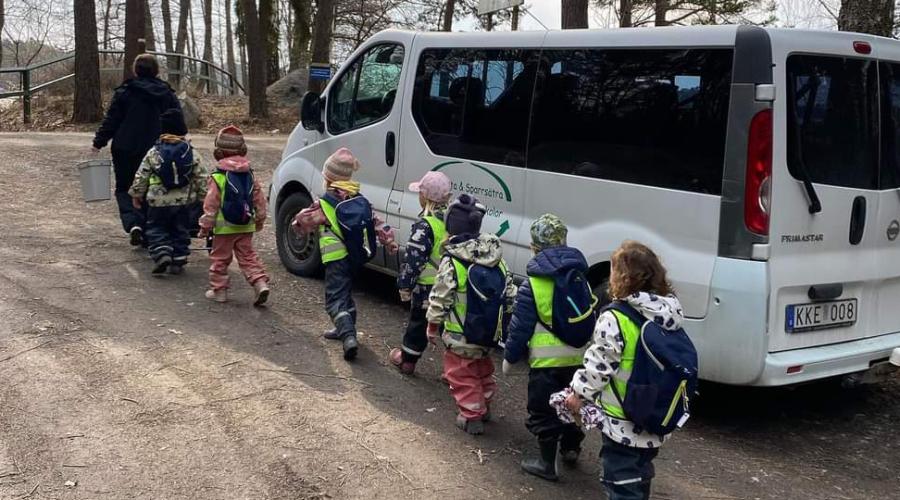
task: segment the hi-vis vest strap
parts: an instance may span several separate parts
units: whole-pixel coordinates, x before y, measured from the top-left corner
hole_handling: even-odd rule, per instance
[[[430,256],[428,261],[417,279],[417,283],[423,285],[434,285],[439,263],[441,258],[441,246],[446,234],[445,223],[437,217],[431,216],[423,217],[431,228],[433,237],[433,243]]]
[[[443,337],[446,345],[449,347],[479,347],[467,343],[464,334],[464,325],[467,309],[468,270],[465,263],[453,257],[449,257],[454,265],[457,283],[456,294],[456,300],[453,311],[448,316],[444,323],[444,333]],[[498,265],[505,275],[507,271],[505,262],[502,259]]]
[[[319,227],[319,246],[323,264],[340,260],[348,256],[341,229],[337,219],[335,207],[323,198],[320,201],[320,206],[329,223]]]
[[[239,225],[233,224],[226,220],[223,214],[221,207],[225,203],[226,183],[226,175],[220,172],[216,172],[212,174],[220,193],[220,209],[216,216],[215,226],[212,234],[220,235],[250,233],[255,232],[256,228],[255,221],[251,220],[249,224]]]
[[[626,396],[627,384],[633,370],[636,348],[639,341],[640,343],[641,326],[636,324],[619,311],[610,310],[615,316],[624,341],[624,349],[617,373],[613,376],[599,398],[599,403],[607,415],[622,419],[627,419],[619,401],[620,397],[624,401]],[[614,383],[619,399],[613,391],[613,384]]]
[[[554,281],[551,277],[529,277],[533,293],[536,309],[540,320],[536,323],[534,332],[528,344],[529,348],[529,363],[531,368],[548,368],[582,366],[584,353],[590,343],[581,348],[576,348],[568,345],[547,329],[545,325],[550,325],[552,328]]]

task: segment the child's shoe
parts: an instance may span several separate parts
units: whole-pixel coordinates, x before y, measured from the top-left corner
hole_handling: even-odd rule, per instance
[[[144,240],[143,235],[143,230],[140,226],[135,226],[130,229],[129,233],[130,245],[133,246],[141,246]]]
[[[395,348],[390,351],[389,358],[390,362],[404,375],[411,375],[414,373],[416,364],[413,362],[404,361],[403,359],[402,350],[399,348]]]
[[[207,299],[212,300],[216,302],[223,303],[227,301],[227,290],[223,289],[218,290],[214,290],[210,289],[205,292],[205,296]]]
[[[488,408],[486,412],[483,416],[482,418],[482,422],[486,422],[484,423],[490,422],[493,420],[493,416],[490,408]]]
[[[333,327],[322,334],[324,338],[330,340],[341,340],[341,335],[337,327]]]
[[[561,459],[564,464],[568,466],[574,466],[577,462],[580,456],[581,449],[579,448],[577,449],[563,450],[562,448],[560,451]]]
[[[343,356],[346,361],[351,361],[356,358],[358,351],[358,343],[357,338],[355,334],[349,334],[343,337]]]
[[[484,428],[482,420],[467,420],[463,415],[459,414],[456,418],[456,423],[455,421],[457,427],[471,435],[479,435],[483,434]]]
[[[536,457],[523,459],[520,465],[523,471],[549,481],[558,481],[558,477],[556,465],[558,442],[556,439],[539,441],[540,456]]]
[[[253,285],[255,292],[255,299],[253,305],[256,306],[261,306],[267,301],[270,291],[267,282],[263,279],[261,279],[256,281]]]
[[[169,266],[168,270],[169,274],[174,275],[179,275],[183,274],[184,270],[184,265],[182,264],[174,264],[174,263]]]
[[[172,257],[164,255],[155,261],[155,265],[150,273],[157,275],[165,273],[168,268],[172,262]]]

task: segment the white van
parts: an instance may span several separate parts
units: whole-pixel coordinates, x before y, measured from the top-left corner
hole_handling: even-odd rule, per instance
[[[357,177],[365,194],[405,241],[419,212],[418,198],[405,187],[431,169],[449,174],[456,192],[473,194],[490,208],[483,229],[501,235],[508,264],[521,276],[529,259],[529,223],[545,212],[559,214],[569,225],[569,243],[583,251],[592,267],[589,278],[602,289],[609,271],[609,254],[626,238],[647,243],[661,255],[689,319],[686,328],[699,349],[702,378],[729,384],[775,386],[862,372],[886,362],[900,339],[900,42],[860,34],[722,26],[503,33],[420,33],[386,30],[364,43],[336,74],[323,94],[304,97],[301,125],[292,133],[269,190],[280,256],[289,271],[306,277],[320,272],[317,242],[295,236],[288,225],[294,215],[324,191],[320,165],[337,147],[348,146],[363,162]],[[372,265],[388,273],[396,271],[400,257],[378,256]]]

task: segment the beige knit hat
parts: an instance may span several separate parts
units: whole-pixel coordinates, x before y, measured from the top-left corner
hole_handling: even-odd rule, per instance
[[[348,148],[341,147],[325,160],[323,171],[323,177],[329,182],[347,181],[351,180],[353,173],[360,169],[360,163]]]

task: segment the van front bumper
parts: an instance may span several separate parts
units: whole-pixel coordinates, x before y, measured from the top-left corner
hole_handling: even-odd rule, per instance
[[[760,377],[753,385],[762,386],[781,386],[811,381],[836,376],[866,371],[871,367],[873,361],[886,361],[890,358],[892,351],[900,346],[900,332],[848,342],[767,354],[763,372]],[[802,366],[796,373],[787,373],[788,368]]]

